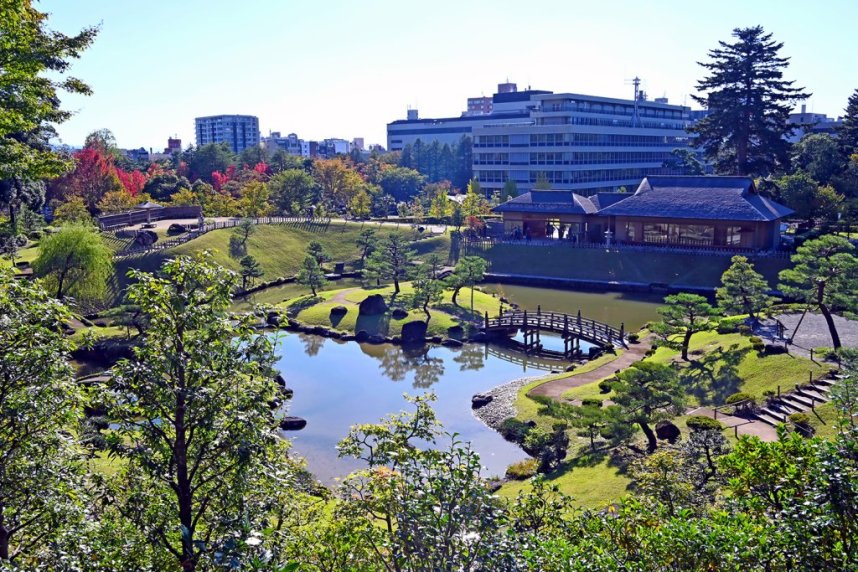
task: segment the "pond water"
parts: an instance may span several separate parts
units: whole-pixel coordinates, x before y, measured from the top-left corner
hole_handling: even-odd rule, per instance
[[[553,311],[574,314],[580,309],[585,318],[592,319],[618,327],[624,322],[626,331],[637,331],[647,322],[659,319],[657,308],[663,305],[663,295],[643,293],[619,292],[596,292],[565,290],[506,284],[484,284],[483,289],[503,296],[527,310],[535,311],[539,305],[545,311]]]
[[[289,414],[305,418],[308,423],[304,430],[284,432],[293,442],[293,449],[307,459],[309,468],[320,480],[329,484],[362,466],[359,461],[349,458],[339,459],[335,447],[354,424],[375,422],[392,413],[413,409],[404,400],[403,393],[416,396],[430,390],[438,396],[433,408],[447,431],[458,433],[460,441],[469,441],[480,455],[486,476],[502,475],[509,464],[527,457],[516,445],[506,441],[474,416],[470,407],[472,395],[520,377],[541,375],[551,364],[495,347],[472,343],[457,349],[433,346],[417,349],[408,349],[392,345],[372,345],[341,341],[305,334],[280,334],[278,368],[295,394],[288,406]]]

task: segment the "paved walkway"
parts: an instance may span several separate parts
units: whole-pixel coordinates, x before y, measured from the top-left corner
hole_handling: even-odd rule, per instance
[[[831,347],[833,343],[824,315],[808,312],[801,321],[801,313],[777,315],[774,319],[763,321],[756,333],[768,341],[774,340],[777,334],[775,325],[777,320],[784,325],[784,336],[788,338],[793,335],[793,342],[789,352],[809,358],[810,349],[818,347]],[[833,318],[843,347],[858,347],[858,321],[850,320],[835,315]]]
[[[544,396],[559,400],[563,394],[570,389],[601,380],[612,375],[618,370],[622,370],[634,363],[643,359],[644,355],[651,347],[651,337],[643,338],[638,344],[632,344],[618,358],[592,370],[578,374],[571,372],[570,376],[550,381],[536,387],[528,393],[532,396]]]
[[[758,420],[754,420],[748,423],[749,420],[719,412],[717,416],[717,420],[724,424],[726,428],[732,428],[737,426],[738,436],[747,435],[755,436],[766,442],[772,442],[777,440],[777,432],[775,428]],[[698,415],[713,418],[715,417],[713,409],[709,407],[703,406],[690,409],[686,411],[686,415]]]

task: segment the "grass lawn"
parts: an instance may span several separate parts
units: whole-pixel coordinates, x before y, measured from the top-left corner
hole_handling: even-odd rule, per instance
[[[527,395],[531,390],[547,382],[579,375],[598,368],[617,359],[622,354],[622,350],[617,350],[617,354],[605,354],[596,359],[576,368],[573,372],[544,376],[524,386],[519,390],[515,403],[517,413],[516,418],[523,421],[534,421],[541,426],[548,429],[555,420],[549,416],[539,414],[540,404]]]
[[[570,466],[547,476],[547,482],[558,485],[562,492],[572,496],[576,505],[588,508],[600,508],[611,502],[621,499],[628,491],[631,480],[624,474],[620,468],[612,465],[607,457],[591,459],[585,455],[568,462]],[[512,499],[521,491],[526,491],[532,488],[530,481],[511,481],[506,483],[499,489],[498,494],[502,497]]]
[[[376,289],[350,288],[325,291],[319,293],[320,301],[301,309],[297,314],[297,319],[307,324],[318,325],[344,331],[355,332],[364,330],[371,334],[379,334],[387,336],[401,335],[402,326],[407,322],[417,320],[425,320],[426,316],[422,309],[408,309],[408,317],[396,321],[388,313],[383,316],[359,316],[359,304],[368,296],[374,294],[382,294],[391,305],[407,307],[408,297],[414,292],[410,283],[401,283],[401,291],[393,302],[393,286],[389,285]],[[460,292],[456,305],[452,305],[452,291],[445,291],[442,302],[430,309],[429,335],[447,335],[448,328],[466,322],[470,316],[470,289],[464,287]],[[474,294],[474,318],[479,319],[487,312],[495,316],[499,312],[500,302],[497,298],[475,289]],[[292,299],[280,306],[286,308],[306,303],[307,297]],[[332,318],[331,311],[335,306],[344,306],[348,310],[346,314]]]
[[[485,249],[475,249],[473,253],[485,257],[490,263],[490,271],[499,273],[528,274],[562,278],[608,281],[625,281],[706,287],[720,286],[720,277],[730,264],[730,256],[701,256],[690,254],[650,252],[643,253],[627,251],[611,252],[601,249],[577,248],[566,245],[535,246],[502,244]],[[756,270],[765,276],[773,287],[777,281],[777,273],[789,264],[788,260],[769,258],[753,259]]]
[[[368,225],[341,222],[328,225],[315,224],[285,225],[257,225],[254,233],[248,238],[246,253],[257,259],[263,272],[262,281],[296,274],[304,258],[307,246],[312,240],[321,243],[334,262],[345,262],[348,268],[353,268],[361,256],[356,243],[360,231]],[[235,229],[220,229],[208,233],[174,248],[154,252],[117,262],[112,287],[113,297],[116,301],[127,283],[126,272],[132,268],[148,271],[156,271],[165,259],[181,255],[189,255],[205,250],[214,250],[214,260],[223,266],[236,271],[240,269],[239,260],[244,253],[230,253],[229,240]],[[444,262],[450,257],[450,240],[448,234],[418,240],[411,245],[420,257],[434,253],[439,255]],[[417,232],[409,228],[398,229],[385,227],[377,230],[377,236],[383,236],[396,231],[410,239],[418,238]]]

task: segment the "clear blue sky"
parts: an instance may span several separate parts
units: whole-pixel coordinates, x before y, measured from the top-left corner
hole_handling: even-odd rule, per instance
[[[855,57],[858,52],[858,0],[828,0],[814,3],[792,0],[752,0],[707,2],[599,0],[487,1],[406,1],[186,0],[42,0],[36,7],[51,14],[50,26],[69,34],[86,25],[100,24],[102,30],[94,45],[73,68],[73,74],[91,84],[95,95],[85,98],[66,96],[65,105],[77,114],[58,129],[63,143],[79,146],[87,133],[99,128],[111,128],[121,147],[164,147],[167,137],[177,133],[185,146],[193,140],[194,117],[222,113],[257,114],[263,135],[269,131],[294,132],[305,139],[365,137],[367,143],[385,143],[386,123],[404,117],[408,106],[419,108],[421,117],[459,115],[468,96],[492,95],[498,82],[508,79],[524,87],[629,98],[633,88],[624,81],[638,74],[651,97],[666,95],[672,102],[692,104],[689,96],[703,71],[697,64],[719,40],[729,40],[732,28],[761,24],[785,45],[781,53],[792,59],[786,76],[813,92],[807,109],[835,116],[842,114],[847,98],[858,86]]]

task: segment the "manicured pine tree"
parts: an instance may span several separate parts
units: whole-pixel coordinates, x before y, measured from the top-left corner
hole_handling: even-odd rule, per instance
[[[665,297],[666,306],[659,309],[663,320],[653,325],[653,331],[661,336],[668,345],[676,347],[681,350],[681,356],[683,360],[688,360],[688,349],[693,334],[713,329],[716,325],[714,318],[716,311],[703,296],[687,293],[681,293]],[[673,339],[680,335],[680,340]]]
[[[757,315],[772,303],[773,298],[766,293],[770,288],[764,277],[755,271],[753,266],[745,256],[733,256],[731,265],[723,274],[721,278],[722,286],[715,291],[719,307],[724,312],[730,314],[746,313],[752,321],[757,321]]]

